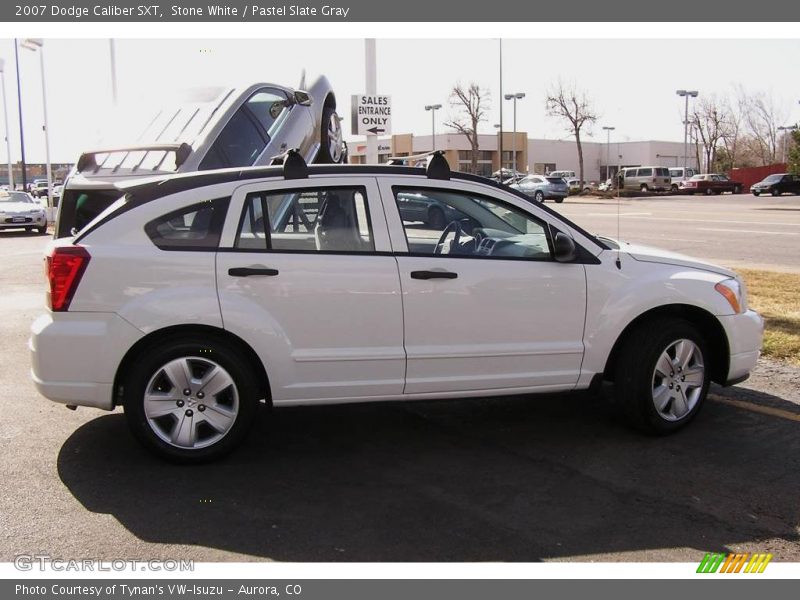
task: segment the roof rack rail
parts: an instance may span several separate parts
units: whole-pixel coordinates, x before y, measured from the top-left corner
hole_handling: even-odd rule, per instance
[[[283,166],[283,173],[284,179],[304,179],[308,178],[308,167],[303,157],[297,149],[288,149],[287,151],[272,158],[270,164],[273,166]]]
[[[407,165],[411,162],[415,162],[426,161],[426,174],[428,178],[434,179],[449,180],[451,177],[451,171],[448,163],[444,155],[444,151],[438,150],[429,152],[415,155],[391,157],[390,156],[386,164],[397,166]]]
[[[188,158],[192,151],[192,146],[184,142],[182,143],[157,143],[96,150],[83,152],[80,156],[77,163],[77,171],[82,172],[88,169],[98,170],[99,166],[96,161],[96,156],[102,154],[108,154],[124,152],[128,153],[135,152],[157,152],[159,151],[175,153],[175,164],[176,168],[180,167]]]

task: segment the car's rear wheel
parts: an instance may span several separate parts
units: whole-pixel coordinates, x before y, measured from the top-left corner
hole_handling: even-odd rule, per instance
[[[707,365],[707,344],[695,326],[684,319],[670,317],[650,321],[637,328],[625,341],[615,366],[615,393],[631,423],[639,429],[648,433],[665,434],[681,428],[693,419],[699,411],[706,398],[710,381]]]
[[[706,188],[704,192],[705,194],[705,195],[709,196],[713,194],[714,193],[712,189],[710,188]]]
[[[741,194],[742,192],[742,187],[740,186],[734,186],[733,190],[733,194]]]
[[[564,199],[563,197],[556,197],[554,199],[556,203],[563,203]]]
[[[247,362],[234,347],[222,341],[211,341],[190,337],[169,342],[149,348],[136,359],[123,381],[123,403],[128,424],[133,434],[147,449],[168,460],[185,463],[204,462],[218,458],[234,449],[242,440],[252,425],[258,402],[258,388],[253,374],[247,367]]]
[[[671,193],[675,194],[676,193],[679,191],[678,185],[674,184],[672,184],[670,188]]]
[[[756,191],[754,191],[752,192],[754,196],[758,197],[760,194],[760,192]]]
[[[319,160],[316,162],[325,163],[342,163],[344,160],[343,139],[340,119],[334,107],[328,106],[323,109],[321,126]]]
[[[640,187],[640,192],[647,193],[648,191],[648,187],[646,184],[642,184]]]
[[[534,195],[534,199],[536,202],[543,203],[545,199],[544,196],[543,192],[539,190],[540,191],[536,191]]]
[[[47,233],[47,226],[45,225],[46,226],[37,227],[37,231],[38,233],[43,235]]]

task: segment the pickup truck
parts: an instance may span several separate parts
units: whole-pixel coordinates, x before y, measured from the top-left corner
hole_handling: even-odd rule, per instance
[[[743,188],[743,183],[731,180],[726,176],[721,174],[698,174],[693,176],[688,180],[680,182],[679,190],[690,195],[701,193],[706,195],[719,194],[726,192],[737,194],[741,193]]]

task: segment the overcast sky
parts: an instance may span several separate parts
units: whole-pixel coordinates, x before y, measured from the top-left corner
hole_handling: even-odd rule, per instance
[[[504,40],[504,92],[524,92],[528,96],[518,104],[518,131],[526,130],[531,137],[566,138],[562,124],[544,113],[545,90],[560,78],[586,89],[602,117],[595,128],[595,139],[605,140],[601,125],[616,126],[615,137],[620,140],[682,140],[683,104],[674,91],[679,88],[698,89],[703,94],[731,95],[735,85],[770,94],[783,109],[787,125],[800,120],[800,40],[528,40]],[[125,99],[186,86],[234,81],[265,81],[297,86],[303,67],[307,70],[309,83],[316,74],[326,74],[334,86],[348,133],[350,95],[364,92],[364,40],[120,40],[116,42],[119,95]],[[481,127],[488,134],[499,120],[498,40],[377,40],[377,92],[393,96],[393,133],[430,133],[430,114],[424,111],[425,103],[442,103],[445,107],[438,115],[437,131],[443,132],[442,121],[454,113],[447,101],[450,89],[455,82],[476,82],[491,92],[491,115]],[[47,39],[44,47],[52,162],[73,162],[81,150],[95,145],[97,117],[111,107],[109,40]],[[27,161],[43,162],[42,108],[39,60],[35,53],[19,48]],[[19,160],[19,137],[13,40],[0,40],[0,58],[4,58],[12,159]],[[511,103],[504,103],[504,129],[512,130]],[[7,156],[3,145],[0,154],[4,163]],[[532,28],[552,25],[531,23]]]

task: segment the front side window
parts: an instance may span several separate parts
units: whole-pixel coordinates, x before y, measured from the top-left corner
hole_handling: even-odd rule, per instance
[[[642,169],[638,169],[638,172],[637,176],[640,177],[650,177],[653,175],[652,170],[651,168],[640,168]]]
[[[236,248],[252,250],[340,252],[370,252],[375,250],[365,189],[358,187],[336,187],[299,190],[251,193],[246,197],[235,244]]]
[[[200,170],[228,167],[235,167],[252,166],[265,148],[267,141],[246,107],[241,107],[232,117],[210,149],[208,154],[201,163]]]
[[[266,132],[270,132],[274,123],[280,116],[289,104],[286,96],[278,91],[265,89],[258,92],[251,96],[246,103],[247,108],[256,120]]]
[[[155,245],[162,250],[211,250],[217,248],[222,230],[229,201],[228,198],[206,201],[176,210],[148,222],[145,226],[145,232]]]
[[[398,187],[393,190],[406,236],[409,252],[414,255],[443,255],[463,257],[510,259],[551,260],[551,253],[547,224],[517,208],[486,197],[445,189],[422,189]]]

